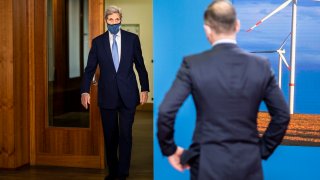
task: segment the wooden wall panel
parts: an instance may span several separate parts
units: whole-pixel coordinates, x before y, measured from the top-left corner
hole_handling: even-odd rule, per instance
[[[81,167],[104,168],[104,161],[102,162],[104,156],[103,146],[101,126],[101,121],[90,117],[90,128],[71,128],[49,127],[47,123],[48,117],[47,99],[48,95],[47,59],[46,44],[47,40],[46,35],[47,31],[46,26],[46,4],[41,0],[34,0],[35,9],[34,14],[34,35],[35,33],[34,42],[34,73],[35,75],[34,80],[37,85],[35,87],[35,120],[31,126],[31,130],[34,134],[32,142],[33,146],[31,152],[34,156],[34,159],[31,164]],[[58,7],[62,7],[63,0],[53,0],[53,6],[57,8],[54,11],[58,19],[54,20],[54,24],[57,29],[54,30],[55,41],[62,41],[63,37],[63,29],[60,23],[64,23]],[[100,32],[96,31],[96,35],[101,34],[101,30],[103,29],[103,21],[101,21],[103,16],[103,0],[97,1],[89,1],[90,7],[95,7],[88,12],[101,13],[99,16],[93,16],[89,17],[89,21],[102,22],[99,26],[91,23],[95,28],[99,27]],[[66,48],[55,47],[55,50],[58,56],[63,56],[61,52]],[[97,114],[93,117],[97,118]],[[100,9],[98,12],[96,8]],[[97,21],[94,19],[101,19]]]
[[[0,2],[1,12],[0,16],[1,24],[0,29],[1,33],[0,38],[1,42],[0,55],[0,82],[1,86],[0,91],[0,160],[0,168],[16,168],[29,162],[29,133],[28,110],[28,59],[28,45],[28,16],[27,12],[28,10],[27,1],[17,0],[3,0]]]
[[[93,39],[104,32],[104,0],[97,0],[95,1],[89,1],[89,34],[90,48],[91,46],[91,40]],[[102,123],[100,119],[100,113],[99,109],[97,105],[97,100],[98,86],[97,82],[96,83],[91,84],[91,89],[90,96],[91,94],[90,115],[90,119],[99,119],[98,124],[100,132],[99,135],[101,137],[94,137],[100,139],[100,158],[101,168],[105,167],[104,147],[103,145],[104,143],[102,129]],[[98,82],[99,74],[100,74],[99,69],[98,69],[95,75],[96,79]]]
[[[34,91],[35,89],[35,98],[34,100],[35,104],[34,111],[36,116],[30,130],[34,136],[33,138],[31,153],[34,157],[32,164],[36,164],[36,154],[39,150],[45,148],[45,142],[40,140],[44,135],[45,128],[36,120],[39,119],[45,120],[47,116],[47,110],[46,97],[48,97],[47,90],[47,73],[46,69],[47,65],[45,59],[47,54],[46,43],[46,8],[45,10],[46,5],[46,1],[40,0],[34,0],[34,50],[34,81],[36,85]]]
[[[34,9],[35,11],[35,0],[28,0],[28,25],[29,33],[28,31],[29,41],[29,76],[28,74],[29,80],[29,95],[28,99],[29,105],[29,129],[30,135],[29,139],[30,145],[30,159],[30,165],[34,165],[36,160],[35,151],[35,145],[36,147],[35,138],[35,87],[36,83],[35,81],[34,66],[35,68],[34,57],[35,57],[34,50],[34,36],[35,38],[34,32],[35,26],[34,22],[35,18],[34,13],[35,15]]]
[[[0,19],[1,23],[0,28],[0,41],[2,42],[0,48],[0,86],[1,84],[0,93],[0,167],[14,167],[14,154],[13,150],[14,142],[14,122],[13,95],[13,48],[13,44],[12,31],[13,27],[12,6],[12,2],[8,0],[4,1],[0,1]]]
[[[14,119],[15,123],[14,127],[15,135],[14,140],[15,138],[15,156],[16,154],[15,163],[15,168],[25,164],[29,164],[29,136],[28,101],[28,94],[29,90],[28,83],[29,66],[28,59],[28,40],[28,12],[27,14],[28,6],[28,1],[18,0],[14,0],[13,3],[13,42],[13,60],[14,72],[13,77],[14,95]]]
[[[94,162],[90,166],[104,168],[104,157],[101,121],[94,121],[89,129],[81,132],[75,133],[69,130],[51,128],[47,128],[46,121],[48,114],[46,99],[48,96],[46,54],[47,56],[46,39],[46,1],[40,0],[0,0],[0,39],[1,43],[0,50],[0,145],[0,168],[16,168],[30,162],[34,165],[37,161],[42,162],[50,159],[52,165],[59,165],[66,156],[48,156],[45,152],[53,152],[50,150],[55,149],[57,153],[79,155],[77,156],[69,157],[69,161],[79,160],[80,156],[84,160]],[[103,12],[104,0],[98,0],[96,1],[90,1],[89,5],[90,39],[102,33],[104,28],[103,23]],[[91,106],[90,118],[99,118],[99,111],[97,106]],[[98,141],[94,146],[86,145],[87,141]],[[75,161],[74,166],[82,166],[86,163]],[[62,145],[55,146],[54,142],[60,141],[63,139]],[[93,86],[93,93],[96,94],[96,86]],[[98,130],[98,133],[92,133],[92,129]],[[100,156],[100,162],[95,159]]]
[[[67,1],[63,0],[53,0],[53,27],[54,55],[54,68],[55,72],[54,74],[55,78],[54,83],[54,88],[56,92],[53,93],[53,107],[55,107],[53,112],[55,116],[56,115],[62,114],[66,105],[65,99],[63,91],[66,87],[69,75],[68,66],[69,68],[68,57],[67,24],[67,18],[66,14],[67,6],[66,8]]]
[[[89,39],[90,41],[97,36],[103,33],[104,31],[104,0],[97,0],[93,1],[89,1]]]

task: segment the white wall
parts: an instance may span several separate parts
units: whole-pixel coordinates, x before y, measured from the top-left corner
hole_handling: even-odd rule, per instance
[[[151,61],[153,58],[153,23],[152,0],[105,0],[105,7],[111,5],[115,5],[121,8],[123,13],[122,24],[140,24],[140,38],[141,44],[145,65],[147,69],[149,77],[150,89],[149,97],[148,102],[153,103],[153,78],[153,65]]]

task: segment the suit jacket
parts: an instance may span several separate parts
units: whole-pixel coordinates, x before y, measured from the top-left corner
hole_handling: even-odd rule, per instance
[[[144,63],[139,39],[137,35],[123,30],[121,30],[121,54],[119,67],[117,72],[116,72],[112,57],[111,49],[110,48],[109,35],[108,31],[93,39],[91,49],[89,53],[87,65],[85,69],[82,85],[81,93],[90,91],[90,85],[97,66],[99,64],[100,72],[100,77],[98,83],[98,105],[102,108],[106,108],[111,109],[117,107],[119,94],[122,99],[126,107],[135,108],[139,103],[139,92],[135,74],[133,70],[133,66],[135,63],[135,67],[138,73],[141,87],[141,91],[149,91],[148,75]]]
[[[211,49],[199,54],[184,58],[182,65],[171,88],[165,97],[159,109],[158,120],[158,133],[159,143],[163,154],[167,156],[172,155],[176,149],[176,145],[173,139],[174,128],[174,122],[177,111],[189,94],[192,94],[196,109],[196,125],[191,146],[189,150],[184,152],[182,159],[183,164],[195,156],[199,156],[199,169],[198,179],[202,180],[211,179],[241,179],[245,180],[252,179],[263,179],[261,164],[261,159],[267,159],[282,140],[285,134],[290,118],[289,113],[289,109],[275,79],[274,74],[268,62],[268,60],[243,51],[237,45],[225,43],[216,45]],[[271,121],[265,133],[260,138],[257,128],[257,114],[259,110],[259,105],[263,100],[266,104],[271,117]]]

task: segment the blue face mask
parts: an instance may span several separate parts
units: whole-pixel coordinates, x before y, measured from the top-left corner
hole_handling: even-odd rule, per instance
[[[117,34],[119,32],[121,23],[117,23],[119,24],[112,24],[114,25],[108,24],[107,25],[108,31],[109,31],[113,34]]]

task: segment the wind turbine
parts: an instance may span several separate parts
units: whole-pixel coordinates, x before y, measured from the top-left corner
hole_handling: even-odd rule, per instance
[[[289,106],[290,114],[293,114],[294,112],[294,102],[295,82],[295,68],[296,62],[295,64],[296,58],[296,30],[297,10],[297,0],[287,0],[277,8],[265,17],[259,21],[253,26],[249,29],[246,31],[249,32],[251,31],[258,26],[270,17],[280,11],[286,7],[291,3],[292,3],[292,16],[291,35],[291,42],[290,61],[290,70],[291,68],[290,74],[289,93]]]
[[[283,49],[283,48],[286,43],[288,39],[291,34],[292,33],[289,33],[279,48],[280,49],[274,50],[258,51],[254,51],[250,53],[277,53],[279,54],[278,71],[278,79],[279,87],[281,90],[282,82],[282,61],[290,72],[290,70],[291,69],[284,55],[285,53],[285,49]]]

